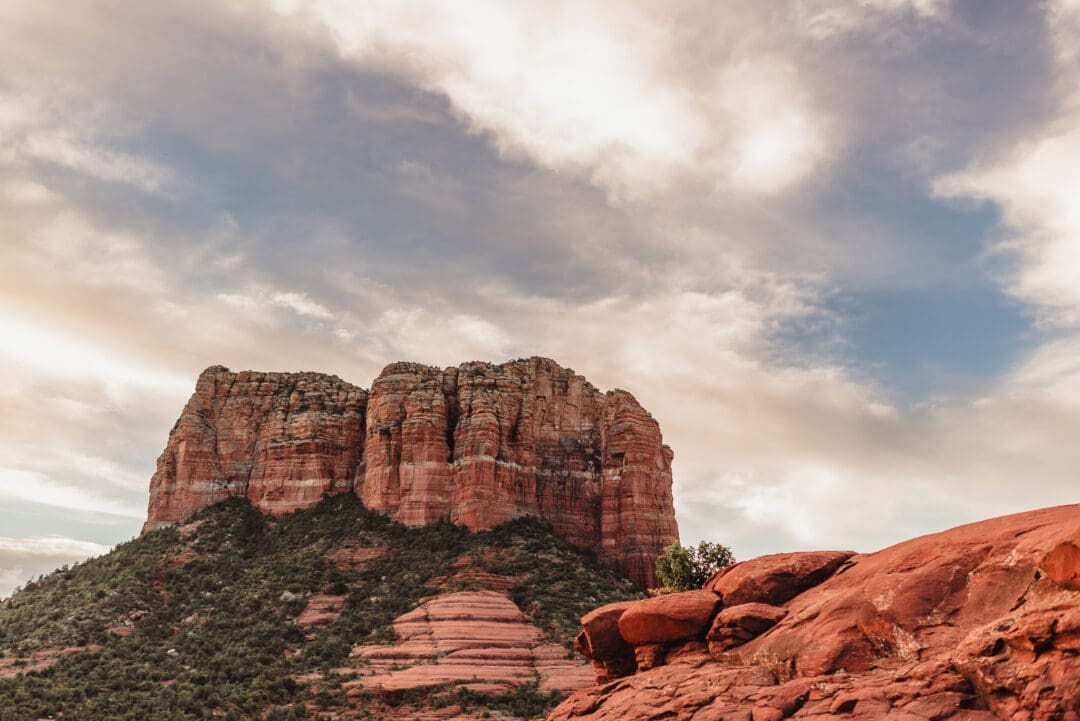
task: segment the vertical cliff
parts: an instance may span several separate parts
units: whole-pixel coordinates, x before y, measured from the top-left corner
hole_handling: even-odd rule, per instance
[[[180,520],[202,508],[232,496],[246,497],[264,512],[278,514],[315,504],[324,495],[351,490],[361,461],[367,392],[332,376],[313,373],[234,373],[217,365],[201,373],[194,393],[174,426],[151,481],[146,531]]]
[[[658,423],[625,391],[600,392],[580,376],[548,359],[533,358],[497,365],[473,362],[445,370],[411,363],[392,363],[376,378],[369,393],[329,375],[235,372],[219,367],[206,369],[174,429],[152,480],[147,530],[180,520],[201,508],[230,496],[245,496],[266,513],[280,513],[315,504],[323,495],[354,491],[366,505],[409,525],[423,525],[444,518],[475,530],[491,528],[514,517],[532,515],[551,523],[559,535],[599,556],[640,584],[655,584],[652,561],[665,545],[678,538],[671,493],[671,450],[663,444]]]

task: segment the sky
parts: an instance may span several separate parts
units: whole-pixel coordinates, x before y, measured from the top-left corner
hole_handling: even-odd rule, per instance
[[[365,387],[392,360],[445,365],[543,355],[574,369],[601,388],[627,388],[657,418],[674,454],[674,496],[684,542],[721,541],[740,558],[802,548],[866,550],[980,518],[1080,500],[1080,202],[1080,0],[922,0],[417,1],[233,0],[225,3],[11,0],[0,4],[0,493],[0,597],[41,572],[94,555],[139,533],[156,459],[202,368],[324,371]]]

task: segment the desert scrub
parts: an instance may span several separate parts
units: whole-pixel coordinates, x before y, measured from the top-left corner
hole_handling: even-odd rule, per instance
[[[579,616],[601,604],[640,596],[631,585],[591,557],[560,540],[538,522],[522,518],[488,532],[474,533],[445,522],[419,528],[407,528],[363,507],[354,495],[330,497],[316,506],[272,519],[241,500],[229,500],[204,510],[183,533],[169,527],[140,537],[99,558],[53,573],[27,586],[0,607],[0,649],[5,661],[24,659],[37,650],[90,642],[102,646],[98,651],[63,658],[47,669],[0,680],[0,721],[47,718],[186,721],[215,717],[255,719],[305,712],[309,719],[352,702],[334,686],[341,681],[334,674],[354,646],[393,640],[392,621],[443,587],[463,557],[473,569],[518,577],[511,596],[554,642],[568,644],[577,632]],[[526,686],[506,696],[462,699],[499,714],[527,718],[551,706],[556,698]],[[311,595],[328,592],[346,596],[340,616],[321,626],[302,628],[295,621]],[[364,563],[350,565],[331,561],[335,553],[367,547],[382,549]],[[110,629],[125,619],[135,626],[128,636],[115,635]],[[298,680],[310,674],[322,674],[327,681],[309,684]],[[372,700],[364,708],[379,717],[378,703]]]

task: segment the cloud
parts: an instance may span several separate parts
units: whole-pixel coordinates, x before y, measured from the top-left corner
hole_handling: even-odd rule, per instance
[[[1080,94],[1076,89],[1080,76],[1075,40],[1080,37],[1080,5],[1072,0],[1057,0],[1047,5],[1045,19],[1057,62],[1051,69],[1057,91],[1057,111],[1000,156],[974,163],[967,169],[940,177],[933,187],[939,195],[951,198],[969,198],[992,201],[1000,210],[1009,235],[992,246],[991,252],[1010,261],[1002,279],[1007,291],[1039,308],[1042,319],[1049,324],[1074,327],[1080,326],[1080,213],[1073,190],[1080,185]]]
[[[124,385],[182,388],[186,383],[184,379],[141,364],[111,352],[92,343],[80,340],[71,333],[58,333],[27,318],[0,313],[0,359],[23,369],[31,369],[37,374],[51,375],[63,379],[92,377],[117,390]],[[71,360],[78,358],[78,365],[73,367]]]
[[[705,174],[707,182],[752,193],[774,193],[798,181],[815,167],[826,153],[822,114],[804,90],[796,66],[769,46],[749,47],[737,38],[746,26],[727,22],[706,3],[681,2],[660,12],[641,3],[504,3],[484,1],[402,5],[391,2],[368,3],[362,8],[336,0],[313,3],[274,2],[277,11],[310,19],[328,28],[346,57],[402,75],[428,89],[444,93],[475,131],[489,135],[504,153],[523,156],[554,170],[581,174],[619,199],[647,198],[670,189],[679,179]],[[716,58],[710,49],[730,41],[733,58]],[[748,11],[741,5],[730,14],[742,20]]]
[[[0,598],[10,595],[15,588],[41,574],[46,573],[61,565],[80,562],[88,558],[106,553],[111,547],[91,542],[57,536],[16,538],[0,536]]]
[[[1066,437],[1080,420],[1075,347],[1040,348],[1009,373],[971,396],[941,397],[910,409],[889,401],[887,389],[857,379],[849,367],[816,363],[791,365],[791,354],[771,331],[783,322],[834,322],[805,292],[764,279],[726,292],[672,291],[641,300],[612,296],[583,306],[547,299],[491,295],[484,317],[499,343],[485,348],[445,326],[455,318],[453,309],[417,308],[368,334],[387,343],[388,357],[402,357],[402,337],[413,343],[403,357],[441,366],[472,358],[512,357],[537,353],[552,357],[582,373],[601,388],[626,387],[654,414],[675,452],[675,500],[685,540],[712,539],[732,545],[741,557],[785,550],[826,547],[870,550],[969,520],[1070,501],[1080,452]]]
[[[146,514],[142,505],[127,505],[104,499],[93,491],[53,481],[43,474],[27,472],[19,469],[0,467],[0,497],[7,502],[28,502],[65,509],[77,510],[89,513],[106,514],[136,519],[141,518]]]
[[[147,158],[107,147],[105,128],[116,123],[116,119],[107,117],[100,111],[86,111],[67,102],[50,101],[31,95],[0,94],[0,161],[11,163],[45,161],[100,180],[130,185],[149,193],[163,193],[175,180],[171,171]]]
[[[602,387],[626,387],[656,416],[675,451],[676,499],[685,538],[729,542],[740,555],[818,546],[870,548],[965,520],[1073,498],[1078,398],[1075,345],[1069,337],[1038,347],[1001,378],[977,379],[972,394],[909,400],[874,382],[868,360],[846,353],[851,321],[831,299],[851,288],[962,284],[974,268],[969,229],[925,193],[942,168],[968,167],[937,191],[999,201],[1016,237],[1000,246],[1024,261],[1006,286],[1061,319],[1075,302],[1065,279],[1073,224],[1063,191],[1075,145],[1063,64],[1058,117],[1008,153],[973,164],[972,149],[989,147],[1040,112],[1042,39],[1001,22],[987,45],[959,3],[889,0],[715,3],[680,0],[660,8],[646,3],[279,3],[280,15],[256,1],[191,12],[189,3],[34,5],[0,7],[0,79],[11,88],[0,109],[0,207],[0,371],[0,495],[51,529],[64,528],[72,505],[117,515],[116,535],[135,533],[154,459],[203,366],[327,371],[364,386],[390,361],[408,359],[442,365],[540,354],[554,357]]]
[[[20,538],[0,537],[0,552],[27,556],[42,555],[60,555],[80,557],[85,557],[103,554],[109,550],[111,546],[57,536]]]
[[[795,5],[805,33],[821,40],[864,30],[895,20],[895,16],[909,13],[921,19],[939,21],[945,19],[951,0],[862,0],[856,3],[839,0],[803,0]]]
[[[966,171],[941,178],[935,185],[935,191],[946,197],[967,197],[994,201],[1000,207],[1005,222],[1015,234],[994,246],[994,253],[1013,259],[1015,268],[1003,279],[1007,289],[1017,297],[1041,307],[1046,320],[1055,324],[1080,325],[1080,213],[1073,190],[1080,182],[1080,130],[1066,129],[1080,120],[1080,115],[1068,113],[1051,127],[1013,150],[1008,158],[990,167]]]
[[[321,320],[334,319],[333,313],[323,305],[314,301],[305,292],[286,292],[257,289],[244,293],[219,293],[215,296],[227,305],[251,312],[256,312],[272,307],[288,309],[300,316]]]

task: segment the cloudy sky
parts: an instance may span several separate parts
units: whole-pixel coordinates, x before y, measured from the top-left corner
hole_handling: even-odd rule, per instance
[[[711,539],[731,545],[738,556],[813,547],[877,548],[903,538],[991,515],[1080,500],[1080,62],[1080,2],[989,0],[675,0],[655,2],[239,0],[223,3],[8,0],[0,5],[0,490],[0,596],[41,571],[103,550],[138,533],[156,458],[201,369],[322,370],[366,387],[385,364],[402,358],[440,365],[538,355],[553,357],[603,388],[628,388],[657,418],[675,452],[675,495],[684,541]]]

